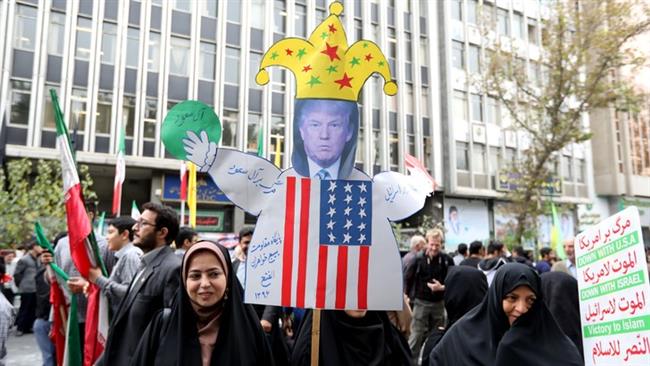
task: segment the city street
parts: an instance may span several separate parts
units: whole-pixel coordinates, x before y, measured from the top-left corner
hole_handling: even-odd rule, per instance
[[[7,342],[7,355],[4,360],[6,366],[36,366],[41,364],[41,355],[35,340],[34,334],[26,334],[20,337],[15,337],[15,327],[9,331],[9,338]]]

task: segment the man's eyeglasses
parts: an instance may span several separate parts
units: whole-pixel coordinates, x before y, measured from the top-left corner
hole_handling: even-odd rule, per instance
[[[137,227],[148,226],[155,226],[155,224],[151,223],[148,222],[141,219],[139,220],[137,220],[134,226]]]

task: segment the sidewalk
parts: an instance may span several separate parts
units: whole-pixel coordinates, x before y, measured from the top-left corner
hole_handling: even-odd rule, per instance
[[[34,334],[26,334],[20,337],[15,337],[15,328],[13,328],[9,331],[9,335],[6,347],[7,347],[7,355],[4,360],[6,366],[37,366],[42,365],[41,354],[35,339]]]

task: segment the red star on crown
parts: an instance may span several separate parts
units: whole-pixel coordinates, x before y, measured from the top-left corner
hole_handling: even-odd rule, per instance
[[[285,48],[286,55],[291,56],[293,52],[291,49],[287,48],[286,50]]]
[[[326,41],[326,49],[322,51],[321,52],[321,53],[326,55],[330,58],[330,62],[336,59],[340,60],[339,55],[338,57],[337,52],[338,46],[330,46]]]
[[[369,61],[373,58],[371,53],[370,53],[366,55],[365,56],[365,60],[368,61]]]
[[[340,85],[339,90],[343,88],[344,87],[352,87],[350,81],[355,78],[352,78],[348,77],[347,73],[344,73],[344,75],[341,79],[333,81],[336,83]]]
[[[335,28],[333,24],[329,24],[328,26],[329,30],[329,32],[334,33],[338,30]]]
[[[312,70],[312,67],[310,65],[306,65],[308,66],[303,67],[302,71],[304,72],[308,72],[308,71]]]

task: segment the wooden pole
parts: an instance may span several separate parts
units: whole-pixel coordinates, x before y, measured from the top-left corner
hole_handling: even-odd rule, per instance
[[[312,315],[312,320],[311,343],[311,366],[318,366],[319,360],[319,351],[320,331],[321,309],[314,309]]]

